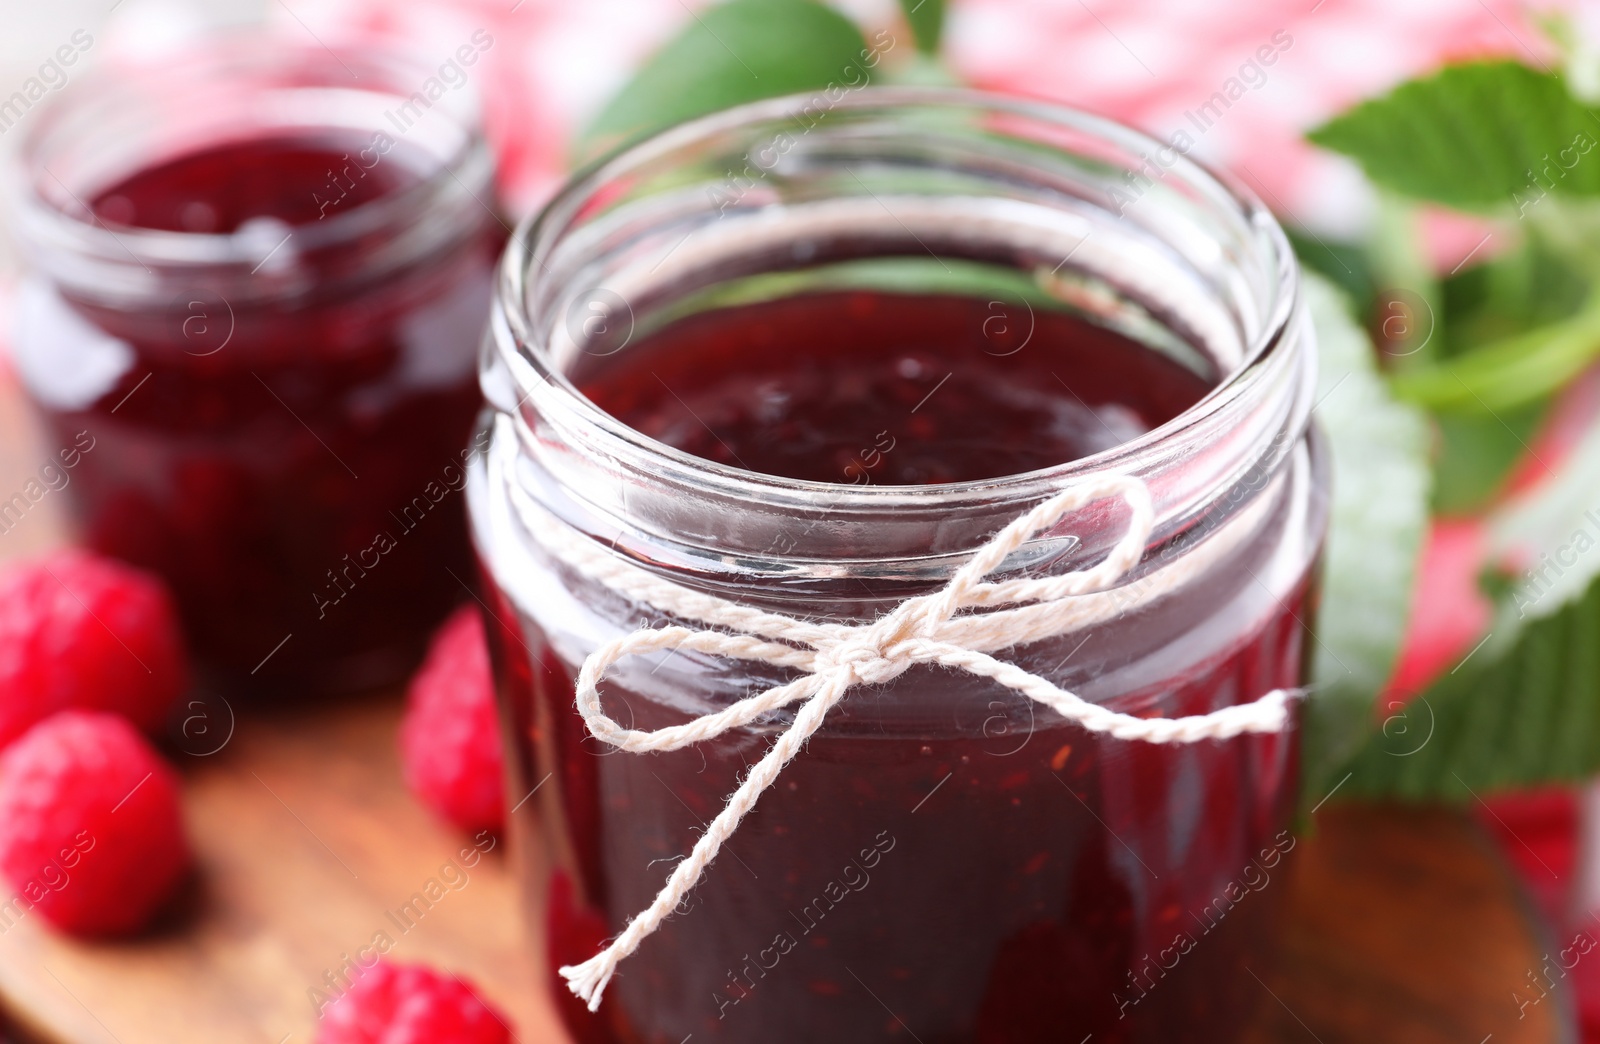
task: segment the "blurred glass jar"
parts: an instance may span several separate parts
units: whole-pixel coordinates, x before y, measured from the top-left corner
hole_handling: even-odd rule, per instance
[[[488,586],[498,685],[511,745],[512,836],[550,987],[576,1039],[599,1044],[694,1041],[872,1041],[906,1034],[929,1042],[1220,1042],[1235,1039],[1262,993],[1243,969],[1267,955],[1298,774],[1298,729],[1168,746],[1095,734],[981,677],[925,665],[845,696],[759,802],[680,909],[623,962],[597,1013],[584,1010],[555,971],[590,958],[645,906],[796,711],[788,707],[684,749],[634,755],[595,740],[574,708],[574,679],[589,654],[646,623],[704,628],[630,597],[612,577],[630,568],[743,606],[815,621],[862,623],[944,585],[969,553],[1034,505],[1074,483],[1113,474],[1140,476],[1155,496],[1156,520],[1142,562],[1109,589],[1073,598],[1074,630],[1007,650],[1001,657],[1101,705],[1149,718],[1205,714],[1302,683],[1316,560],[1327,523],[1327,464],[1310,424],[1316,353],[1287,239],[1265,208],[1156,141],[1105,120],[1057,107],[972,93],[866,90],[838,101],[782,99],[696,120],[627,149],[572,181],[508,248],[484,361],[490,444],[467,484],[473,531]],[[673,321],[758,302],[787,301],[791,317],[841,285],[929,294],[1004,283],[1006,277],[1051,290],[1033,304],[1121,332],[1205,375],[1211,390],[1172,420],[1102,452],[1021,474],[938,485],[853,485],[799,480],[718,464],[648,437],[600,409],[579,388],[627,360]],[[607,712],[632,729],[675,727],[794,677],[780,668],[675,648],[613,664],[601,689]],[[1125,511],[1088,504],[1006,561],[1035,576],[1099,563],[1127,529]],[[575,566],[572,545],[610,560]]]
[[[49,107],[31,113],[10,192],[11,216],[31,273],[19,292],[13,346],[17,371],[51,434],[65,446],[85,430],[94,442],[74,468],[65,492],[88,545],[161,573],[172,585],[196,653],[222,679],[334,689],[388,681],[410,667],[428,630],[464,592],[468,551],[459,498],[467,437],[479,400],[473,368],[505,227],[493,210],[492,161],[479,129],[476,96],[461,76],[444,86],[436,70],[381,51],[330,48],[259,35],[212,40],[148,66],[108,68],[74,85]],[[475,59],[488,38],[461,46]]]

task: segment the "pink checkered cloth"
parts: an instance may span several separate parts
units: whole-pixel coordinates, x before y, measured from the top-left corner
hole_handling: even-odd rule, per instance
[[[1359,226],[1371,196],[1352,165],[1303,144],[1302,133],[1344,107],[1449,59],[1507,54],[1546,62],[1551,50],[1522,7],[1511,0],[1432,0],[1423,4],[1384,0],[1237,0],[1223,8],[1180,0],[952,0],[946,35],[948,56],[961,76],[982,87],[1062,101],[1123,120],[1165,139],[1182,129],[1196,135],[1195,155],[1234,172],[1279,211],[1297,222],[1336,232]],[[525,0],[513,10],[506,0],[433,0],[396,4],[381,0],[331,0],[296,5],[296,13],[324,39],[373,34],[397,38],[442,56],[480,27],[496,39],[480,68],[491,132],[502,157],[506,195],[519,210],[533,207],[564,176],[572,134],[620,85],[637,62],[689,20],[689,8],[676,0]],[[882,0],[856,0],[844,5],[867,26],[896,24],[895,6]],[[1220,91],[1231,103],[1202,133],[1188,116]],[[1481,236],[1474,225],[1456,234],[1468,250]]]

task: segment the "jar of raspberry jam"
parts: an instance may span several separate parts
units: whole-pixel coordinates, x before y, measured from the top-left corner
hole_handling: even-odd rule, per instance
[[[1019,691],[969,647],[1141,727],[1253,708],[1303,682],[1317,559],[1327,519],[1326,462],[1310,424],[1315,354],[1286,237],[1259,202],[1143,135],[1081,112],[981,94],[872,89],[762,103],[685,124],[619,153],[573,180],[512,244],[503,264],[483,376],[489,449],[468,476],[469,511],[490,605],[496,674],[512,753],[512,837],[549,985],[576,1040],[601,1044],[696,1041],[1211,1042],[1234,1040],[1265,992],[1246,970],[1269,955],[1298,773],[1298,704],[1272,729],[1172,743],[1117,736]],[[1147,516],[1134,498],[1095,494],[1030,531],[989,573],[995,598],[969,601],[944,644],[856,639],[910,600],[940,594],[982,547],[1035,506],[1112,482],[1149,493]],[[1132,557],[1009,633],[993,633],[1011,583],[1062,579],[1116,558],[1132,532]],[[733,722],[707,717],[791,682],[802,696]],[[856,671],[818,725],[808,676]],[[584,970],[612,942],[623,951],[609,984]],[[807,738],[767,781],[768,757],[799,728]],[[730,796],[754,784],[753,800],[726,830]],[[628,743],[597,739],[594,714],[614,722]],[[813,636],[851,638],[812,658]],[[662,892],[685,866],[692,888]],[[668,917],[638,920],[665,896]]]
[[[18,293],[12,343],[16,368],[52,439],[67,445],[83,430],[94,438],[64,490],[88,544],[164,575],[174,589],[192,645],[220,678],[275,686],[334,688],[372,683],[404,673],[437,620],[462,597],[472,563],[461,501],[467,440],[480,403],[475,364],[505,228],[493,211],[492,168],[468,82],[436,91],[438,69],[370,50],[328,50],[307,39],[217,39],[158,65],[106,68],[29,117],[12,195],[14,224],[32,272]]]

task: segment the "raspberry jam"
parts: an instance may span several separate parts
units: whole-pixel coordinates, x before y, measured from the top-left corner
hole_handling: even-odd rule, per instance
[[[312,137],[231,142],[171,159],[136,173],[105,189],[89,205],[96,218],[108,225],[193,233],[234,233],[251,221],[278,223],[286,236],[292,229],[414,186],[420,178],[402,162],[381,163],[375,150],[369,150],[370,170],[357,157],[371,142],[355,136],[332,134],[322,140]]]
[[[792,479],[895,485],[969,481],[1033,471],[1109,449],[1172,419],[1203,396],[1211,383],[1165,355],[1142,348],[1125,337],[1062,313],[1030,311],[1024,304],[953,296],[908,296],[862,291],[811,294],[701,314],[662,329],[616,358],[589,359],[570,376],[595,404],[645,435],[717,463]]]
[[[887,1039],[907,1028],[925,1041],[1192,1040],[1195,1020],[1237,1023],[1250,995],[1240,961],[1259,942],[1273,897],[1228,901],[1229,883],[1275,847],[1292,760],[1287,736],[1257,736],[1177,750],[1109,739],[1057,722],[999,688],[964,707],[957,698],[975,682],[917,668],[890,691],[848,698],[746,822],[690,905],[626,964],[613,990],[609,1031],[574,1007],[575,1028],[603,1041]],[[806,295],[701,314],[671,325],[574,375],[587,397],[638,431],[712,460],[791,478],[890,484],[969,481],[1033,470],[1109,448],[1171,420],[1210,389],[1209,382],[1167,357],[1069,314],[1040,313],[1025,349],[1000,356],[983,328],[994,309],[984,299],[857,292]],[[659,888],[663,873],[711,818],[770,739],[759,730],[656,756],[609,755],[570,713],[576,667],[540,641],[537,627],[524,625],[537,666],[511,697],[536,735],[562,782],[577,874],[592,901],[580,908],[559,875],[548,896],[551,967],[584,960]],[[1204,713],[1299,680],[1305,593],[1301,590],[1178,676],[1158,676],[1117,700],[1119,707],[1170,717]],[[684,723],[684,676],[665,663],[647,687],[604,690],[643,730]],[[1116,630],[1064,636],[1029,649],[1029,660],[1070,662],[1080,644],[1122,645]],[[1221,606],[1254,598],[1243,571],[1185,597]],[[849,604],[817,609],[842,618],[861,612]]]
[[[479,397],[472,363],[488,307],[492,265],[504,238],[496,217],[469,194],[489,198],[481,146],[463,132],[443,155],[423,136],[309,124],[216,139],[197,133],[185,148],[128,156],[115,177],[85,178],[72,194],[92,211],[51,215],[109,240],[102,264],[119,268],[105,280],[82,278],[89,265],[41,236],[41,265],[54,279],[33,279],[19,300],[18,369],[56,441],[87,429],[97,441],[76,470],[67,493],[88,545],[161,573],[174,589],[192,646],[214,674],[229,680],[335,688],[393,678],[418,656],[427,632],[460,597],[471,563],[459,501],[464,450]],[[230,103],[245,111],[257,94]]]
[[[1308,430],[1313,352],[1283,287],[1293,287],[1293,257],[1267,214],[1191,169],[1169,175],[1191,195],[1150,194],[1151,213],[1116,213],[1125,132],[1081,115],[1006,99],[865,93],[825,115],[774,102],[676,129],[568,187],[508,249],[485,366],[487,452],[467,483],[503,721],[509,733],[510,830],[549,989],[574,1037],[585,1044],[679,1044],[683,1041],[1216,1044],[1237,1040],[1265,993],[1245,969],[1269,962],[1298,776],[1298,717],[1285,731],[1164,745],[1094,733],[984,676],[925,664],[848,690],[746,815],[680,907],[623,960],[591,1013],[556,972],[592,958],[649,904],[797,712],[795,704],[679,750],[637,754],[593,739],[573,703],[577,675],[590,655],[642,627],[709,627],[660,608],[659,582],[804,621],[861,625],[942,587],[974,550],[1041,501],[1088,477],[1134,474],[1151,490],[1156,521],[1139,564],[1107,588],[1068,598],[1057,632],[994,655],[1099,705],[1142,718],[1203,715],[1303,683],[1316,557],[1326,519],[1325,464]],[[615,661],[599,685],[606,714],[635,731],[683,725],[799,676],[773,664],[675,648]],[[1009,556],[994,579],[1053,576],[1099,564],[1130,525],[1126,504],[1104,499],[1076,510]],[[766,176],[730,188],[719,174],[763,159]]]

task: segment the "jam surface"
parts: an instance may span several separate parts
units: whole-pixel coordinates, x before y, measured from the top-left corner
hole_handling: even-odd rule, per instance
[[[232,234],[251,221],[271,220],[292,226],[308,224],[373,201],[418,183],[414,170],[374,150],[370,141],[330,134],[329,139],[267,138],[223,144],[173,158],[136,172],[99,192],[89,204],[96,217],[109,224],[165,231],[210,234]]]
[[[151,165],[96,193],[90,206],[104,224],[198,233],[262,232],[263,265],[232,300],[212,286],[172,286],[171,298],[140,307],[82,299],[43,285],[30,289],[32,333],[18,342],[19,369],[56,438],[87,430],[97,441],[73,476],[69,495],[88,544],[160,573],[174,588],[191,642],[204,663],[229,682],[345,687],[397,677],[416,658],[428,631],[459,597],[471,563],[461,506],[462,454],[479,401],[473,361],[489,302],[490,272],[503,237],[490,215],[433,254],[368,279],[374,247],[359,238],[320,246],[315,258],[300,257],[297,232],[420,184],[426,166],[399,147],[378,156],[367,136],[331,131],[218,145]],[[253,292],[268,278],[298,280],[298,290]]]
[[[677,321],[626,348],[619,360],[589,360],[571,376],[590,400],[647,436],[718,463],[792,479],[881,484],[931,484],[997,478],[1064,463],[1114,447],[1171,420],[1210,390],[1209,381],[1174,360],[1104,328],[1060,312],[967,297],[841,291],[803,295],[710,312]]]
[[[1244,968],[1263,959],[1292,837],[1285,831],[1297,770],[1295,732],[1163,747],[1091,734],[993,683],[953,671],[918,666],[886,686],[854,689],[746,818],[689,900],[622,965],[596,1015],[571,998],[554,969],[588,959],[646,905],[787,720],[731,732],[685,750],[648,755],[619,753],[589,737],[572,706],[577,663],[559,652],[571,605],[518,606],[499,591],[492,637],[524,794],[545,782],[512,829],[544,832],[551,865],[528,884],[548,941],[549,985],[574,1036],[587,1044],[678,1044],[682,1041],[847,1042],[1218,1044],[1233,1039],[1261,997]],[[920,483],[971,480],[1026,471],[1096,452],[1168,421],[1211,387],[1203,377],[1117,334],[1064,315],[1037,315],[1031,339],[986,337],[987,300],[842,291],[742,306],[679,321],[609,357],[585,359],[572,378],[585,395],[623,421],[682,450],[748,470],[835,482]],[[1307,597],[1304,574],[1277,595],[1256,582],[1287,526],[1282,512],[1187,588],[1094,627],[1000,654],[1025,668],[1134,714],[1173,716],[1207,713],[1300,682]],[[612,670],[603,689],[609,713],[641,730],[670,726],[789,677],[680,655]],[[805,604],[813,618],[860,619],[862,607]],[[1094,690],[1097,679],[1116,670],[1146,680],[1122,691]]]

